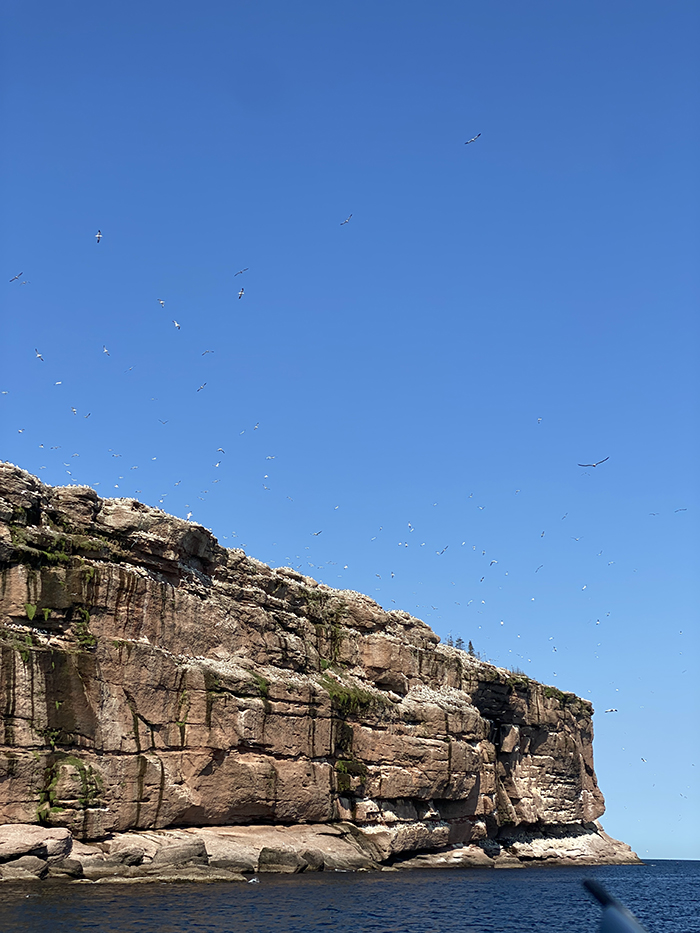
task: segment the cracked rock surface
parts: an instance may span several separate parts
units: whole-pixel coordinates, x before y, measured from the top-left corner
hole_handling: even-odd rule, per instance
[[[50,487],[13,465],[0,462],[0,824],[25,824],[73,840],[73,848],[96,841],[111,848],[104,877],[143,873],[143,859],[161,872],[172,865],[187,865],[192,877],[209,872],[316,870],[352,863],[353,868],[427,861],[496,863],[564,860],[637,861],[629,848],[605,835],[597,821],[605,808],[592,765],[592,705],[583,699],[478,660],[440,642],[427,625],[403,611],[387,611],[361,593],[332,589],[288,568],[273,569],[236,550],[224,549],[207,529],[130,499],[100,499],[90,487]],[[49,857],[31,849],[5,853],[0,826],[0,870],[13,859]],[[172,833],[188,834],[190,855],[166,853]],[[125,832],[134,851],[118,860],[111,849]],[[153,852],[133,834],[162,833]],[[67,849],[60,858],[86,867],[86,860]],[[24,862],[14,872],[32,872]]]

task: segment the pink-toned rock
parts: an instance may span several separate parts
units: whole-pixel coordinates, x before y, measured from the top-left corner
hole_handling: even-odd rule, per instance
[[[71,834],[68,830],[59,828],[51,828],[28,824],[12,824],[8,825],[0,825],[0,863],[31,855],[50,862],[57,861],[70,856],[73,842]]]
[[[100,849],[73,853],[81,863],[119,863],[120,834],[129,833],[133,860],[142,849],[145,866],[176,838],[157,836],[160,831],[187,833],[186,827],[249,827],[260,824],[294,827],[305,824],[354,827],[334,839],[332,853],[314,836],[300,849],[296,842],[211,841],[220,861],[242,866],[285,865],[297,871],[354,858],[357,864],[408,857],[411,852],[504,837],[514,829],[585,829],[604,812],[592,761],[592,708],[587,701],[485,663],[440,642],[426,624],[402,611],[385,611],[366,595],[328,588],[288,568],[272,569],[237,550],[224,550],[206,529],[129,499],[103,500],[87,487],[50,488],[13,465],[0,465],[0,823],[42,823],[65,839],[102,840]],[[522,858],[549,858],[547,844],[522,837],[512,843],[524,847]],[[611,848],[596,828],[585,850],[607,860]],[[565,851],[584,853],[572,843]]]

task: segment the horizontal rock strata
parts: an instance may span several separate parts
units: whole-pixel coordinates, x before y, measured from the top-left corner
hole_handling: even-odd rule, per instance
[[[586,701],[444,646],[426,624],[402,611],[386,611],[362,594],[331,589],[288,568],[272,569],[237,550],[223,549],[206,529],[129,499],[100,499],[90,487],[49,487],[15,466],[0,464],[0,821],[68,830],[76,845],[143,832],[197,832],[207,849],[206,871],[257,870],[278,858],[252,846],[249,862],[219,859],[207,841],[234,833],[301,832],[300,825],[326,826],[336,845],[355,846],[359,867],[405,863],[433,852],[454,860],[458,851],[495,864],[494,851],[522,861],[561,859],[635,860],[628,848],[604,835],[596,821],[605,808],[592,765],[592,706]],[[288,842],[309,870],[319,860]]]

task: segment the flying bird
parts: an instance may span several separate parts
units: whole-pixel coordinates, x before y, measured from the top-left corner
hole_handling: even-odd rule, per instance
[[[476,135],[476,136],[465,142],[465,145],[467,145],[477,140],[481,135],[481,133],[480,133]]]
[[[216,351],[210,350],[204,350],[201,355],[207,355],[207,354],[215,352]]]
[[[43,358],[43,357],[39,351],[35,347],[35,352],[36,356],[39,360],[44,361]]]
[[[618,709],[614,708],[609,708],[611,709],[607,709],[603,712],[608,713],[613,713],[618,712]]]
[[[247,268],[242,269],[235,273],[234,277],[240,274],[242,274],[246,271],[248,271],[249,267],[245,267]]]
[[[200,385],[200,386],[197,390],[197,392],[201,391],[206,385],[206,381],[204,384]]]
[[[540,569],[542,569],[544,565],[540,565],[535,571],[536,574],[539,570]]]
[[[446,545],[441,551],[437,552],[435,552],[439,555],[441,555],[448,549],[449,545]]]
[[[322,533],[322,529],[321,531],[314,533],[312,533],[313,536],[317,536],[321,534]]]
[[[18,279],[22,276],[23,273],[21,271],[20,273],[16,275],[8,281],[10,282],[10,283]]]
[[[339,225],[343,225],[348,224],[352,216],[352,214],[351,214]]]
[[[685,511],[689,510],[686,508],[680,508],[675,510],[674,509],[674,513]]]
[[[158,303],[164,308],[165,304],[164,300],[158,299],[157,298]]]
[[[225,452],[223,448],[217,448],[217,452],[220,452],[225,453]]]
[[[178,331],[181,327],[180,324],[175,320],[172,321],[172,322]]]
[[[99,244],[100,241],[103,235],[101,234],[101,230],[98,229],[98,231],[96,235],[95,234],[97,244]]]
[[[596,467],[602,463],[603,463],[610,459],[607,457],[602,460],[594,463],[584,464],[577,464],[581,467]]]
[[[107,354],[105,355],[110,355],[108,350],[104,344],[103,347],[103,353]]]
[[[241,288],[238,294],[238,298],[239,300],[243,297],[244,293],[244,288]]]

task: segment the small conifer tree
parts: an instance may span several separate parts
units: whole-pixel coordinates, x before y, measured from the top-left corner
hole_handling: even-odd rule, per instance
[[[468,654],[473,657],[475,656],[475,651],[471,640],[469,640],[468,645]]]
[[[464,649],[464,640],[460,637],[458,637],[455,641],[455,642],[454,646],[458,649],[463,651]]]
[[[450,646],[454,646],[454,643],[453,638],[451,633],[449,633],[446,639],[446,645]]]

